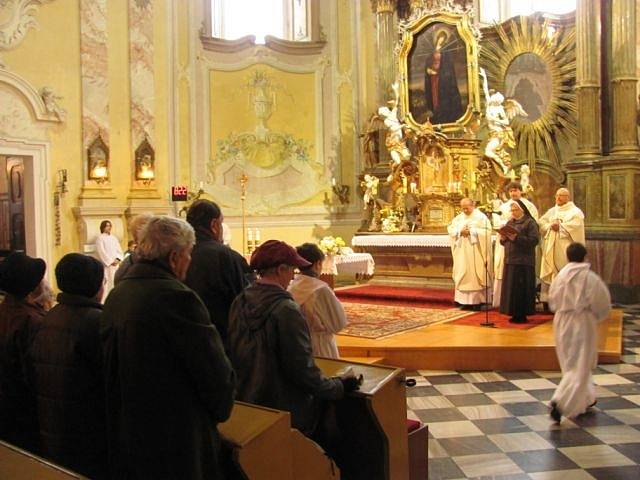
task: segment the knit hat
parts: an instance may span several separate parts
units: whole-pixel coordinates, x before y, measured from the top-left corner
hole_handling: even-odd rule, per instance
[[[104,267],[98,260],[90,256],[77,253],[71,253],[64,256],[58,263],[55,269],[55,273],[58,286],[61,291],[70,294],[80,295],[85,297],[92,298],[97,294],[103,284],[104,274]]]
[[[253,270],[264,270],[272,267],[276,267],[282,264],[299,267],[307,267],[312,264],[300,256],[293,247],[281,241],[275,240],[268,240],[257,248],[253,253],[251,257],[250,266]]]
[[[44,276],[46,265],[45,261],[39,258],[33,258],[21,252],[13,252],[0,263],[0,290],[13,295],[19,298],[24,298],[37,287]]]

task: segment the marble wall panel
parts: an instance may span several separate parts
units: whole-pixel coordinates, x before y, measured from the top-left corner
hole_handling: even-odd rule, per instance
[[[83,149],[86,153],[87,149],[99,133],[107,146],[109,145],[109,123],[108,119],[109,109],[108,87],[107,28],[107,0],[80,0],[80,27],[81,43],[80,47],[82,86],[82,125]]]
[[[154,64],[153,19],[154,15],[153,2],[149,0],[129,0],[129,32],[131,107],[131,138],[133,149],[137,148],[146,136],[152,145],[154,137],[154,101],[155,97]]]

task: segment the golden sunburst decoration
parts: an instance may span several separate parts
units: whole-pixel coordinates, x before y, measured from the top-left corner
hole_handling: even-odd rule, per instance
[[[517,146],[517,155],[521,161],[525,159],[534,170],[536,159],[548,160],[558,168],[561,163],[558,142],[561,138],[570,143],[576,136],[576,96],[574,90],[576,69],[575,46],[575,29],[573,25],[559,25],[548,18],[532,17],[519,17],[494,27],[498,38],[485,40],[480,51],[480,63],[486,69],[490,87],[502,92],[506,97],[513,96],[513,81],[508,81],[507,76],[514,78],[513,71],[518,67],[518,63],[528,63],[530,68],[532,64],[546,67],[547,75],[527,74],[526,68],[522,68],[515,76],[522,85],[531,84],[527,88],[531,95],[521,95],[525,101],[540,99],[541,103],[533,104],[532,110],[536,110],[536,105],[541,105],[540,111],[529,119],[516,116],[512,123]],[[531,79],[546,77],[545,90],[533,85]],[[516,97],[527,111],[525,103]],[[536,57],[526,57],[527,53]]]

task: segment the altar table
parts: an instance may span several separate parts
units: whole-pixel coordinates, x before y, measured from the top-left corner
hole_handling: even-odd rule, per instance
[[[450,237],[446,234],[398,233],[383,234],[362,232],[355,235],[352,240],[352,245],[355,251],[361,253],[368,253],[372,256],[376,266],[376,275],[372,282],[377,283],[405,285],[412,285],[445,288],[453,288],[452,274],[453,262]]]

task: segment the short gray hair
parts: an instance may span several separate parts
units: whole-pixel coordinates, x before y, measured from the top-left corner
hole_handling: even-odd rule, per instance
[[[195,234],[193,229],[186,221],[176,218],[165,216],[153,216],[147,223],[140,233],[139,243],[135,253],[139,259],[146,260],[167,260],[172,251],[181,251],[192,246],[195,242]]]
[[[134,216],[129,223],[129,232],[131,236],[136,243],[138,242],[141,236],[142,231],[149,221],[154,216],[148,213],[144,213]]]

